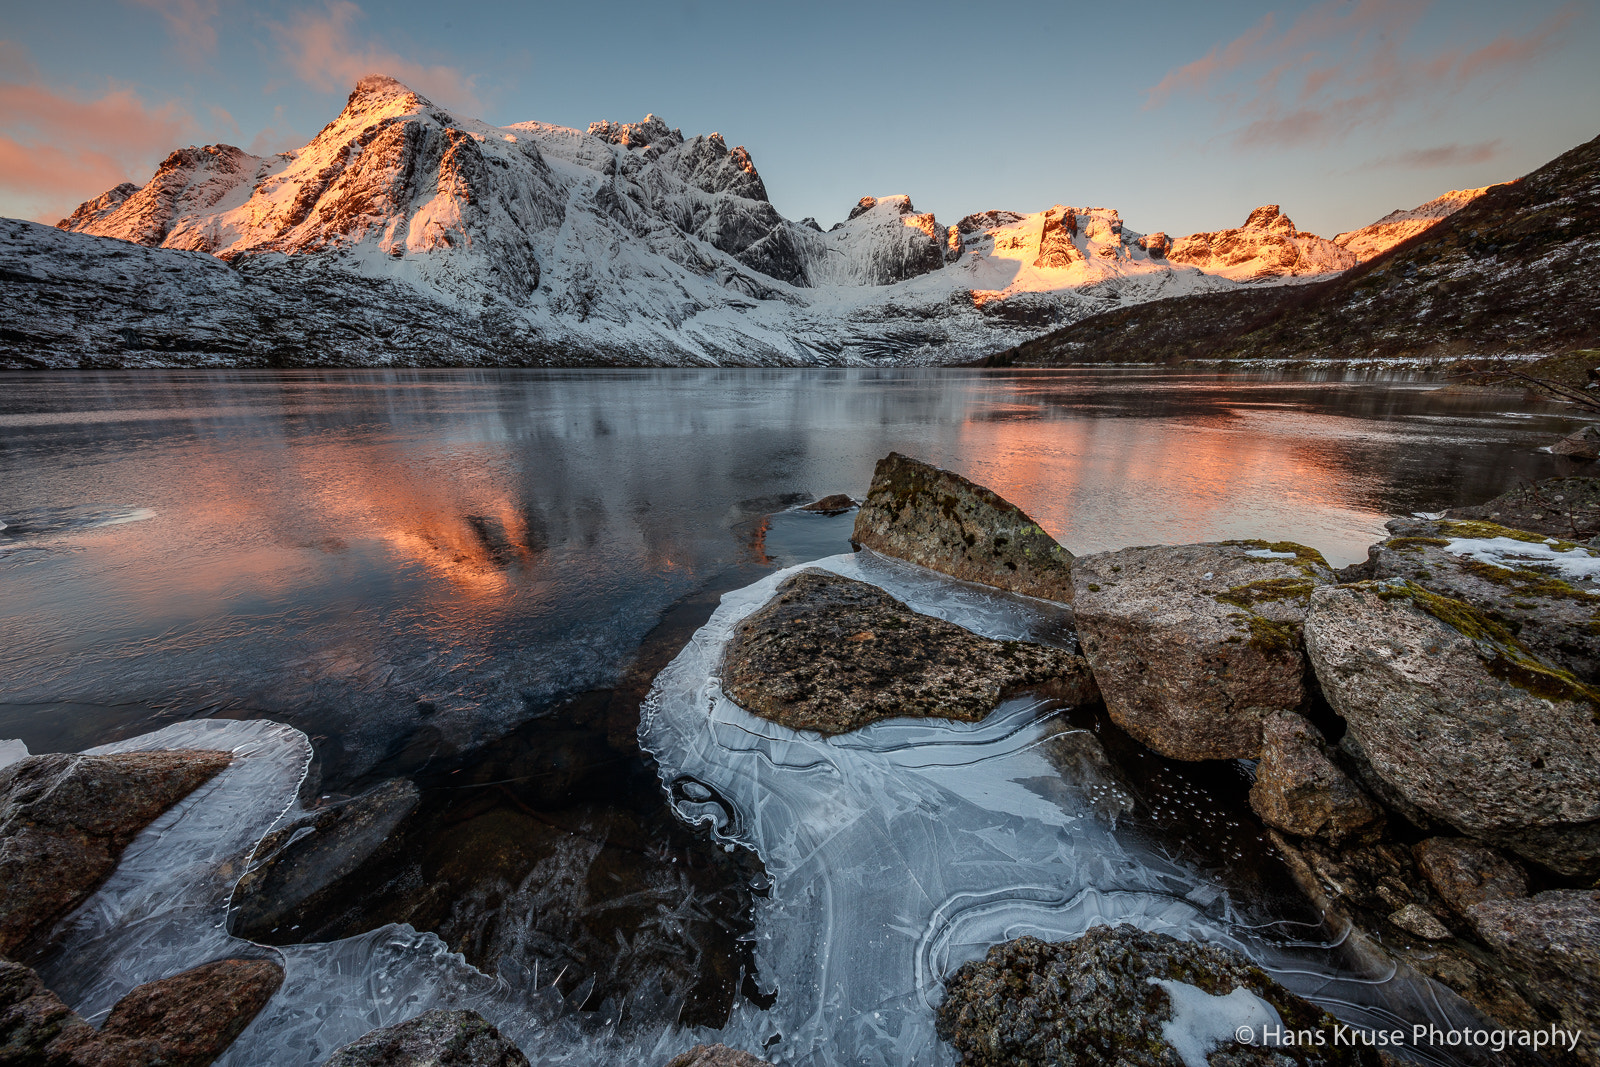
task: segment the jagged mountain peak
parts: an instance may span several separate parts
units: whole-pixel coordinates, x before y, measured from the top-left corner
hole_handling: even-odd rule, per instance
[[[423,107],[432,106],[430,101],[415,92],[397,79],[381,73],[370,73],[359,78],[347,100],[347,108],[359,101],[369,103],[380,103],[399,98],[408,98]]]
[[[1260,206],[1252,210],[1241,227],[1242,229],[1255,230],[1293,234],[1298,232],[1291,219],[1282,213],[1279,204],[1270,204]]]
[[[587,133],[604,141],[627,148],[642,148],[666,142],[670,145],[683,143],[684,137],[680,129],[669,127],[666,122],[650,112],[641,123],[620,123],[609,120],[601,120],[590,124]],[[720,134],[711,134],[717,141],[721,143]]]

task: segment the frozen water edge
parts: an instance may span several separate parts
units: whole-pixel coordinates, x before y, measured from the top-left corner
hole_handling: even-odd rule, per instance
[[[1121,922],[1223,944],[1250,955],[1287,985],[1358,1025],[1420,1020],[1457,1025],[1476,1019],[1452,993],[1422,980],[1364,971],[1345,948],[1306,939],[1311,931],[1243,913],[1219,886],[1132,841],[1092,813],[1096,782],[1066,782],[1044,753],[1064,733],[1058,715],[1041,701],[1013,700],[976,724],[891,720],[839,738],[797,733],[747,714],[721,696],[715,672],[733,624],[766,601],[792,568],[732,594],[657,680],[639,729],[682,816],[707,823],[729,847],[753,847],[774,879],[769,898],[757,901],[756,954],[762,979],[780,995],[770,1012],[741,1002],[725,1030],[688,1032],[658,1021],[618,1036],[625,1014],[659,1021],[671,1011],[640,990],[637,1002],[578,1013],[586,988],[563,999],[548,975],[484,975],[432,934],[393,924],[344,941],[268,949],[226,934],[226,902],[256,843],[279,818],[293,818],[311,747],[299,730],[267,721],[196,720],[91,751],[115,752],[187,747],[231,750],[235,762],[155,821],[128,847],[116,872],[59,930],[58,947],[39,969],[70,1005],[97,1022],[131,987],[223,956],[273,956],[285,967],[285,985],[218,1063],[313,1067],[354,1037],[438,1006],[476,1008],[519,1044],[535,1064],[657,1064],[701,1039],[757,1050],[778,1034],[766,1057],[783,1064],[951,1064],[954,1054],[934,1038],[932,1020],[944,975],[997,941],[1028,933],[1056,940],[1076,936],[1096,922]],[[815,565],[879,585],[918,609],[992,636],[1061,642],[1068,634],[1063,608],[960,583],[865,553],[828,558]]]
[[[1009,700],[979,724],[901,718],[833,738],[787,729],[745,712],[722,694],[717,673],[725,644],[739,621],[766,602],[796,566],[725,596],[717,612],[657,679],[641,719],[640,736],[684,818],[710,824],[718,839],[757,851],[773,881],[769,898],[757,901],[756,958],[761,978],[779,997],[769,1012],[742,1002],[724,1031],[695,1035],[759,1052],[783,1064],[953,1065],[955,1053],[936,1039],[932,1021],[945,975],[999,941],[1026,934],[1057,940],[1074,938],[1094,924],[1123,922],[1189,939],[1216,942],[1251,957],[1284,984],[1358,1026],[1477,1017],[1456,995],[1426,979],[1374,963],[1351,945],[1319,941],[1317,931],[1241,909],[1225,891],[1093,814],[1097,782],[1064,781],[1045,748],[1064,731],[1057,712],[1042,700]],[[807,564],[878,585],[915,608],[989,636],[1058,642],[1066,633],[1067,612],[1046,602],[1000,594],[861,551]]]

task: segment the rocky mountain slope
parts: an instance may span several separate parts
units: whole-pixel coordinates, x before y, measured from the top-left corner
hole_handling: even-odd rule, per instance
[[[1310,279],[1354,265],[1355,254],[1296,227],[1273,206],[1257,209],[1240,229],[1178,239],[1127,230],[1115,209],[1060,206],[1029,215],[991,210],[946,226],[902,196],[863,199],[833,228],[785,219],[772,204],[749,153],[714,134],[688,137],[653,115],[638,123],[597,122],[584,132],[532,121],[499,127],[450,113],[386,76],[362,78],[341,113],[301,150],[262,158],[224,144],[177,149],[142,188],[125,183],[82,205],[55,230],[13,220],[0,227],[0,366],[416,364],[844,364],[953,362],[1002,350],[1045,329],[1133,301]]]
[[[1342,274],[1304,286],[1204,294],[1091,316],[989,359],[990,365],[1056,365],[1079,362],[1173,362],[1189,359],[1272,359],[1406,357],[1564,352],[1600,347],[1600,241],[1600,138],[1595,138],[1517,181],[1491,187],[1440,221]]]
[[[1411,210],[1397,210],[1365,227],[1336,235],[1332,242],[1352,253],[1360,261],[1365,262],[1438,223],[1484,194],[1491,186],[1472,189],[1452,190]]]

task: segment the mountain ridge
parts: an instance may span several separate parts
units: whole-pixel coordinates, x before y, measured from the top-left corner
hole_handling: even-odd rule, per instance
[[[449,112],[385,75],[360,78],[340,113],[301,149],[262,158],[225,144],[173,151],[144,186],[121,185],[85,203],[58,224],[59,239],[15,223],[0,236],[0,277],[11,309],[0,323],[0,357],[18,365],[156,365],[194,363],[433,363],[422,322],[433,318],[438,350],[465,362],[797,365],[947,363],[992,354],[1046,329],[1122,304],[1198,292],[1300,283],[1352,265],[1357,257],[1334,242],[1296,229],[1274,204],[1256,210],[1241,228],[1174,239],[1127,229],[1116,209],[1058,205],[1029,215],[991,209],[945,226],[903,196],[865,197],[831,230],[779,214],[748,151],[713,134],[688,137],[653,114],[638,123],[595,122],[585,132],[533,121],[499,127]],[[93,294],[119,293],[118,251],[83,243],[119,240],[155,251],[205,253],[232,267],[237,277],[227,304],[212,274],[198,273],[187,296],[179,279],[162,277],[163,306],[105,296],[106,322],[98,319]],[[338,317],[355,312],[372,340],[364,353],[341,341]],[[281,306],[283,279],[296,278],[327,302],[315,310],[298,297]],[[395,342],[381,315],[414,324],[416,343]],[[190,272],[194,260],[156,258],[161,276]],[[32,291],[51,277],[48,302]]]

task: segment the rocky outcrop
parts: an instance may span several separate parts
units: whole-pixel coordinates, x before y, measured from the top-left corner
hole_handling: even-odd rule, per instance
[[[826,515],[835,515],[842,514],[856,507],[857,503],[853,498],[846,494],[831,494],[802,506],[799,510]]]
[[[1178,1063],[1248,1065],[1379,1064],[1376,1050],[1335,1045],[1333,1017],[1282,987],[1260,969],[1230,951],[1123,926],[1094,926],[1075,941],[1052,944],[1027,936],[992,947],[984,960],[965,963],[946,982],[946,996],[937,1013],[938,1034],[953,1045],[968,1067],[1094,1067],[1113,1063],[1123,1067],[1172,1067]],[[1323,1032],[1321,1044],[1276,1047],[1239,1043],[1236,1035],[1246,1026],[1259,1036],[1264,1024]]]
[[[1487,520],[1505,527],[1573,541],[1586,541],[1600,534],[1600,478],[1571,476],[1547,479],[1515,488],[1482,505],[1452,509],[1444,514],[1447,519]]]
[[[408,779],[393,779],[347,801],[322,807],[274,830],[257,845],[251,866],[235,886],[229,925],[235,936],[263,940],[294,915],[310,898],[356,870],[373,852],[380,848],[418,803],[420,793],[416,785]]]
[[[1585,1031],[1574,1057],[1585,1064],[1600,1063],[1600,956],[1600,890],[1550,890],[1525,899],[1486,901],[1472,906],[1467,913],[1480,936],[1496,952],[1522,969],[1540,1006],[1566,1027]]]
[[[55,923],[83,902],[115,867],[122,850],[149,822],[229,764],[233,756],[225,752],[180,750],[99,756],[60,754],[30,756],[0,768],[0,886],[0,954],[24,958],[41,948]]]
[[[1072,208],[1054,208],[1046,212],[1043,220],[1039,251],[1034,263],[1036,267],[1052,269],[1064,269],[1085,259],[1073,240],[1078,231],[1077,217]]]
[[[1266,205],[1253,209],[1241,228],[1192,234],[1173,243],[1166,257],[1173,262],[1185,264],[1228,276],[1255,277],[1326,273],[1350,268],[1358,264],[1357,256],[1332,242],[1311,233],[1297,230],[1292,221],[1280,212],[1278,205]]]
[[[1382,821],[1382,809],[1363,793],[1332,760],[1316,727],[1296,713],[1279,712],[1268,716],[1262,723],[1262,752],[1248,800],[1253,810],[1266,824],[1298,836],[1320,837],[1335,843]]]
[[[323,1067],[528,1067],[528,1060],[519,1049],[476,1011],[434,1009],[405,1022],[377,1029],[340,1048],[324,1063]]]
[[[1467,602],[1510,631],[1536,656],[1568,671],[1584,683],[1600,683],[1600,589],[1584,577],[1589,570],[1600,575],[1600,551],[1569,541],[1550,542],[1546,536],[1485,521],[1397,519],[1387,525],[1393,536],[1371,547],[1363,570],[1366,577],[1407,579],[1433,592]]]
[[[893,452],[878,462],[866,500],[857,515],[852,540],[858,545],[963,579],[1043,599],[1071,601],[1071,555],[1020,509],[987,489],[950,472]]]
[[[1014,692],[1033,689],[1077,704],[1092,701],[1094,690],[1082,657],[1066,650],[1024,642],[989,640],[943,620],[920,614],[876,587],[820,570],[806,570],[780,584],[772,600],[740,623],[726,649],[721,680],[726,694],[746,710],[786,726],[832,734],[852,730],[884,718],[907,716],[978,721]]]
[[[698,1045],[676,1056],[666,1064],[666,1067],[773,1067],[770,1063],[748,1052],[733,1049],[720,1043]]]
[[[132,1064],[153,1067],[205,1067],[225,1052],[281,985],[284,971],[272,960],[219,960],[133,989],[116,1004],[98,1032],[45,987],[35,972],[20,964],[0,959],[0,1063],[47,1067],[125,1067]]]
[[[1189,760],[1257,757],[1261,749],[1261,722],[1270,714],[1298,709],[1306,699],[1305,666],[1300,630],[1313,590],[1333,580],[1332,572],[1316,550],[1289,543],[1241,542],[1130,549],[1076,558],[1072,568],[1073,600],[1081,641],[1112,719],[1141,743],[1170,758]]]
[[[1158,231],[1141,237],[1136,241],[1136,246],[1145,251],[1153,258],[1164,258],[1170,253],[1173,243],[1166,233]]]
[[[1526,872],[1494,849],[1468,839],[1433,837],[1417,843],[1412,847],[1412,854],[1418,868],[1440,899],[1458,915],[1466,918],[1469,908],[1484,902],[1521,899],[1529,894]]]
[[[1594,693],[1567,673],[1539,661],[1506,630],[1463,601],[1436,595],[1410,582],[1394,579],[1316,589],[1305,622],[1305,645],[1328,703],[1348,722],[1348,733],[1376,775],[1432,819],[1570,875],[1600,870],[1600,710]]]
[[[1550,446],[1549,450],[1552,454],[1564,456],[1576,460],[1592,461],[1600,458],[1600,428],[1590,424],[1564,437]]]

